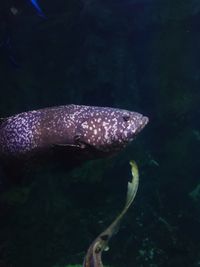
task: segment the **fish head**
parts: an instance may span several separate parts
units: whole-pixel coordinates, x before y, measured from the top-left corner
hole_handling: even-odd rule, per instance
[[[100,151],[107,152],[112,152],[120,150],[124,148],[128,143],[132,141],[135,137],[145,126],[148,122],[148,118],[139,113],[125,110],[110,108],[97,108],[90,111],[89,115],[81,124],[80,131],[81,129],[81,135],[80,141],[93,147]]]

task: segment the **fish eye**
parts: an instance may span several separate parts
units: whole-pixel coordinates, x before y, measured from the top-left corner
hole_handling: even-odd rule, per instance
[[[130,116],[128,115],[124,115],[123,118],[124,121],[127,122],[130,120]]]

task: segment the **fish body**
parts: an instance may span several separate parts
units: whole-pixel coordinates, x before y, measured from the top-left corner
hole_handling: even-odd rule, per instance
[[[108,247],[108,243],[114,234],[116,234],[117,230],[118,229],[122,219],[133,202],[135,198],[138,189],[139,181],[139,174],[137,165],[132,159],[130,162],[132,175],[132,179],[128,184],[127,197],[125,205],[122,211],[121,212],[111,224],[94,240],[90,246],[84,259],[83,266],[84,267],[103,267],[102,256],[102,252],[106,250]]]
[[[71,105],[61,106],[30,111],[21,113],[1,120],[0,127],[0,157],[8,157],[15,158],[38,154],[36,152],[47,151],[53,147],[61,147],[65,150],[75,149],[77,151],[97,151],[106,154],[112,154],[124,148],[144,127],[148,123],[148,118],[138,113],[120,109],[104,107],[99,107],[75,105]]]

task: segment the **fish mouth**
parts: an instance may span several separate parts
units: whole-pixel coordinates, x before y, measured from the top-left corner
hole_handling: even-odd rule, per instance
[[[142,118],[140,118],[139,123],[137,130],[137,134],[138,133],[148,124],[149,120],[149,118],[145,116],[142,116]]]
[[[137,114],[137,119],[136,117],[133,123],[129,125],[124,134],[122,138],[122,139],[125,143],[129,143],[133,141],[138,134],[139,133],[140,133],[145,126],[146,126],[149,121],[148,117],[144,116],[140,114]]]

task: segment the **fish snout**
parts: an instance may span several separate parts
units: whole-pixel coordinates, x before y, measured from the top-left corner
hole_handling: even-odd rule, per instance
[[[144,127],[146,126],[149,121],[148,117],[144,116],[141,114],[137,113],[132,116],[132,119],[129,125],[128,130],[128,139],[129,137],[131,142],[137,134],[141,132]]]
[[[141,117],[138,121],[137,124],[137,128],[136,132],[138,133],[146,126],[149,121],[149,118],[145,116],[141,115]]]

